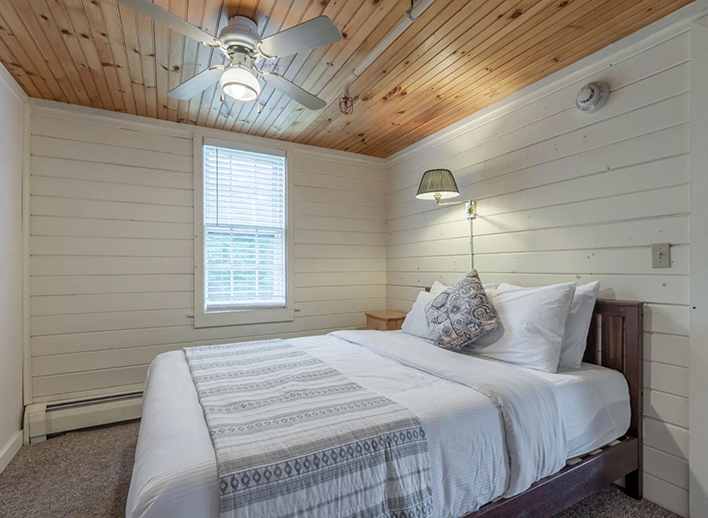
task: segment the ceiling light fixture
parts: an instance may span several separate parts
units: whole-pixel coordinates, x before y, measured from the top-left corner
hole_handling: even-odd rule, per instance
[[[343,36],[331,19],[322,15],[261,39],[256,21],[244,16],[237,15],[229,17],[226,25],[221,28],[217,38],[157,5],[151,0],[117,0],[121,4],[150,18],[156,22],[212,49],[217,49],[230,60],[230,65],[214,64],[167,92],[168,96],[177,100],[188,101],[218,83],[222,88],[221,102],[225,101],[226,96],[243,102],[256,101],[261,91],[260,80],[310,110],[320,110],[326,107],[327,103],[274,71],[260,69],[254,63],[266,63],[270,60],[296,54],[339,42]]]
[[[261,89],[261,85],[251,70],[239,64],[232,66],[225,70],[220,79],[220,84],[224,94],[238,101],[247,102],[254,101],[259,97]]]

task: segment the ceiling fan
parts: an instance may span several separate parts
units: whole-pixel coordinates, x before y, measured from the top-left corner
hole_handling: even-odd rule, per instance
[[[296,85],[275,72],[261,69],[256,66],[256,61],[261,58],[271,59],[294,54],[340,41],[343,37],[334,22],[326,16],[320,16],[265,38],[259,39],[257,24],[245,16],[232,16],[216,38],[148,0],[117,0],[122,4],[146,16],[203,44],[220,50],[231,61],[226,65],[214,65],[205,70],[168,92],[168,96],[180,100],[188,100],[219,81],[223,94],[239,101],[248,102],[258,100],[261,90],[260,77],[266,83],[311,110],[318,110],[326,107],[326,102]]]

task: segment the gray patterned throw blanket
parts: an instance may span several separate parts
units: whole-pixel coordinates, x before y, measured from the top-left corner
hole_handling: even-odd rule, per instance
[[[430,464],[425,433],[418,418],[403,406],[361,387],[321,360],[281,339],[223,345],[185,348],[185,354],[216,452],[222,517],[275,518],[287,517],[368,518],[425,518],[433,513],[431,491],[429,487]]]

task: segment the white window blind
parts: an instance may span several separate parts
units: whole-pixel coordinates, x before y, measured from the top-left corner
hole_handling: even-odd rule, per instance
[[[287,296],[286,234],[286,157],[229,148],[204,145],[204,204],[205,306],[207,311],[222,311],[232,309],[265,308],[282,308],[286,306]]]

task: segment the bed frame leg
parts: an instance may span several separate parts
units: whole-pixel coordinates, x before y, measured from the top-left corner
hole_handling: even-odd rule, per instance
[[[643,488],[642,475],[641,470],[638,469],[630,473],[625,476],[625,493],[629,496],[638,500],[643,498]]]

